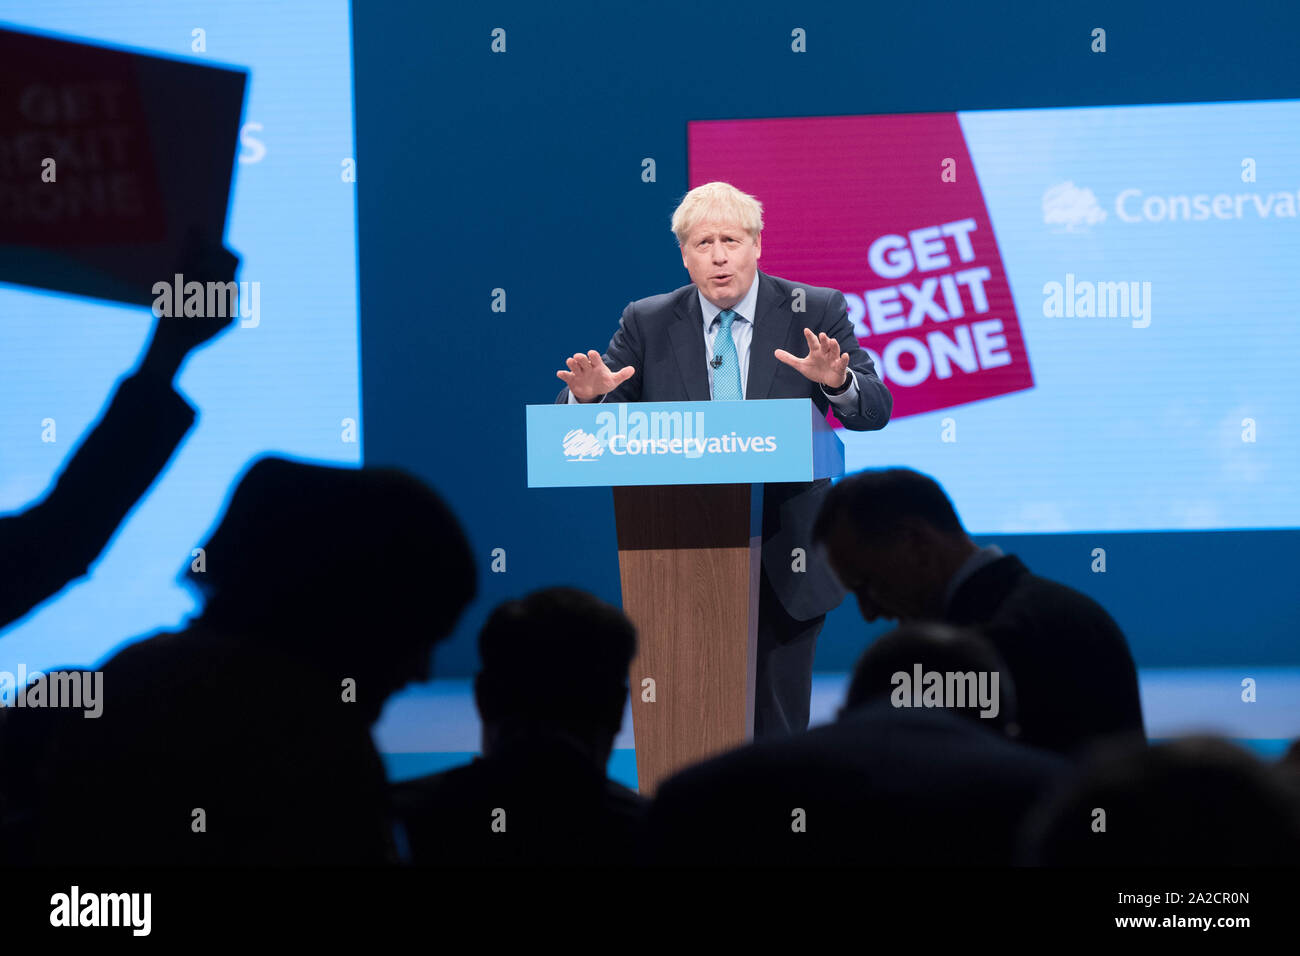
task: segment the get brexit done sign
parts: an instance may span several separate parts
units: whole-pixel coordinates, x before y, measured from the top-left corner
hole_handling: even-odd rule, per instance
[[[760,267],[770,275],[842,291],[859,340],[893,394],[895,419],[1032,388],[1034,379],[1004,266],[956,114],[920,114],[693,122],[688,125],[691,186],[722,179],[756,196],[764,205],[764,244]]]

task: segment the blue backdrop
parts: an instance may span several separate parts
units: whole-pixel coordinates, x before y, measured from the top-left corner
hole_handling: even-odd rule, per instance
[[[1293,49],[1300,10],[1288,2],[1224,10],[1207,4],[1009,4],[975,9],[763,3],[717,10],[677,1],[638,11],[570,3],[559,13],[516,2],[462,9],[419,3],[146,2],[112,10],[84,0],[0,1],[0,22],[250,71],[226,242],[244,258],[240,278],[263,285],[261,325],[232,331],[187,364],[178,385],[201,410],[198,423],[165,476],[131,515],[90,574],[5,631],[4,667],[90,666],[123,642],[178,623],[195,605],[173,577],[219,514],[232,482],[252,458],[267,451],[335,462],[399,463],[432,481],[465,518],[481,562],[483,593],[437,661],[443,677],[475,671],[474,634],[492,604],[548,584],[573,583],[619,600],[611,495],[607,490],[527,490],[523,441],[525,404],[551,402],[564,356],[606,343],[626,302],[687,281],[667,220],[688,185],[687,122],[694,120],[960,111],[976,157],[996,149],[1004,123],[1034,132],[1019,157],[1036,174],[1067,125],[1080,117],[977,112],[1069,106],[1255,101],[1300,96]],[[1097,596],[1121,622],[1143,667],[1298,664],[1294,510],[1215,492],[1224,514],[1250,514],[1249,530],[1182,531],[1015,534],[981,521],[964,472],[956,501],[981,539],[1018,553],[1036,570]],[[144,346],[152,322],[146,311],[7,286],[0,290],[0,510],[21,509],[40,497]],[[1208,307],[1224,319],[1223,346],[1201,391],[1211,411],[1296,365],[1294,348],[1267,352],[1241,328],[1297,328],[1296,222],[1277,218],[1214,231],[1189,222],[1177,233],[1206,243],[1227,236],[1277,240],[1275,262],[1258,256],[1250,289],[1185,273],[1218,296]],[[1294,131],[1276,125],[1284,111],[1231,109],[1223,160],[1269,156],[1255,191],[1296,190]],[[1034,237],[1004,229],[1000,209],[1034,209],[1046,181],[1021,190],[1013,163],[982,169],[980,180],[1015,281]],[[819,668],[846,669],[872,635],[850,601],[831,615],[819,646]],[[1206,189],[1210,153],[1172,151],[1167,176],[1136,182],[1150,195]],[[1149,463],[1088,465],[1082,471],[1119,497],[1138,486],[1161,493],[1163,471]],[[1295,469],[1290,414],[1275,413],[1260,426],[1276,463]],[[916,464],[905,438],[921,416],[894,423],[865,447],[895,450],[879,464]],[[1125,431],[1155,422],[1154,404],[1128,409]],[[38,441],[43,416],[58,417],[60,442]],[[1096,153],[1134,159],[1101,130]],[[1021,309],[1036,344],[1054,327]],[[1159,310],[1154,328],[1167,337],[1179,313]],[[1091,53],[1092,30],[1106,29],[1107,52]],[[1107,573],[1091,572],[1094,549],[1107,550]],[[790,51],[794,29],[806,31],[807,53]],[[340,426],[359,417],[363,448]],[[491,51],[496,28],[504,31],[505,53]],[[643,160],[654,159],[656,178],[643,181]],[[503,549],[504,571],[492,571],[493,550]]]
[[[354,10],[365,461],[410,467],[435,483],[467,520],[483,571],[481,597],[437,660],[441,676],[474,672],[474,634],[490,606],[547,584],[575,583],[617,603],[619,591],[610,491],[525,488],[524,405],[553,401],[563,358],[578,349],[604,348],[626,302],[688,282],[667,224],[687,185],[686,125],[689,120],[1272,99],[1300,94],[1293,48],[1300,8],[1281,3],[1226,10],[1206,4],[1010,4],[959,6],[763,2],[719,7],[671,1],[633,9],[570,2],[561,13],[522,2],[454,7],[413,2],[356,4]],[[1297,607],[1292,576],[1298,533],[1278,530],[980,536],[1022,556],[1034,570],[1092,594],[1111,611],[1129,636],[1141,667],[1297,663]],[[872,635],[850,600],[829,617],[818,651],[818,668],[846,669]],[[1094,27],[1107,30],[1107,53],[1089,52]],[[793,28],[807,31],[807,54],[790,52]],[[1098,546],[1108,552],[1105,575],[1090,570]],[[504,548],[505,572],[490,571],[491,552]],[[505,53],[491,52],[495,28],[505,30]],[[1228,361],[1219,368],[1229,378],[1252,374]],[[644,158],[655,160],[656,181],[642,181]],[[496,289],[505,290],[505,312],[492,311]]]
[[[236,157],[225,243],[242,258],[238,278],[260,289],[258,323],[233,328],[194,354],[177,377],[178,390],[198,409],[198,420],[163,474],[123,524],[91,571],[5,630],[0,644],[0,671],[95,665],[121,646],[161,627],[175,627],[198,606],[194,596],[175,580],[222,512],[232,486],[253,458],[272,453],[336,464],[358,464],[361,445],[344,440],[343,420],[360,418],[354,187],[342,174],[352,151],[350,10],[343,0],[310,4],[268,4],[253,0],[152,0],[113,6],[84,0],[0,0],[0,25],[249,73],[239,140],[228,145]],[[155,320],[148,309],[0,284],[0,512],[19,511],[40,500],[110,400],[116,383],[142,355]],[[57,441],[41,441],[41,421],[48,416],[57,421]]]

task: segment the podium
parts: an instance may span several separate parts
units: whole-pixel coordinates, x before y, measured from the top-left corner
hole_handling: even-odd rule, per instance
[[[639,790],[647,796],[677,770],[745,742],[753,733],[756,640],[761,561],[763,484],[807,481],[844,474],[844,447],[811,399],[527,406],[526,412],[528,487],[612,487],[624,611],[638,629],[638,651],[629,675]]]

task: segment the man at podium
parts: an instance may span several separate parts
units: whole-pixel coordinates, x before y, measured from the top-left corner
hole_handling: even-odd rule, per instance
[[[692,284],[629,303],[604,354],[576,352],[556,375],[565,382],[556,403],[712,401],[810,398],[823,413],[831,409],[845,428],[860,431],[882,429],[891,417],[892,398],[867,353],[859,347],[842,293],[764,274],[757,269],[763,223],[761,202],[726,183],[714,182],[695,187],[683,199],[670,221]],[[808,726],[814,646],[827,614],[846,594],[811,540],[811,529],[830,481],[767,484],[763,491],[762,562],[755,669],[754,737],[800,732]],[[795,548],[807,555],[806,570],[795,571]]]

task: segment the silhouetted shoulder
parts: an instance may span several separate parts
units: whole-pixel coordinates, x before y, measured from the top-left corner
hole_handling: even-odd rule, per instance
[[[1041,608],[1053,610],[1061,615],[1073,618],[1085,618],[1100,626],[1118,630],[1118,625],[1101,604],[1087,594],[1060,582],[1029,573],[1022,578],[1012,596]]]
[[[634,860],[648,803],[631,790],[605,778],[598,771],[559,759],[553,754],[520,753],[507,758],[475,758],[471,763],[393,786],[393,809],[405,830],[413,862],[420,865],[631,864]]]
[[[1017,744],[962,717],[935,710],[896,709],[886,699],[846,716],[842,721],[784,739],[755,743],[683,771],[663,784],[649,813],[648,838],[652,861],[661,863],[907,865],[1001,865],[1012,861],[1020,819],[1067,766],[1059,757]]]
[[[630,816],[639,816],[644,814],[649,806],[649,801],[636,792],[611,779],[607,779],[605,790],[605,805],[614,813],[624,813]]]

